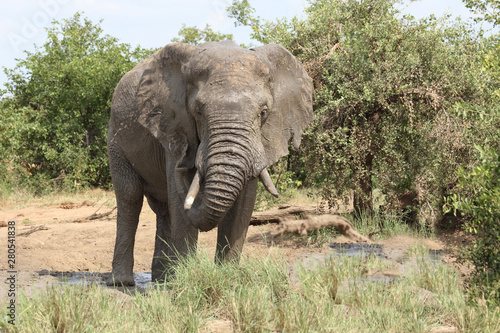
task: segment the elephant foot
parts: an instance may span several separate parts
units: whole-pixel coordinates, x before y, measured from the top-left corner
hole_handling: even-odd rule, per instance
[[[176,263],[166,257],[154,257],[152,265],[152,274],[151,278],[153,283],[158,283],[163,284],[163,283],[171,281],[174,275],[174,270],[173,268]]]
[[[109,286],[122,286],[124,287],[135,286],[135,282],[133,276],[134,275],[118,274],[114,274],[112,273],[108,278],[106,281],[106,285]]]
[[[164,269],[163,271],[157,272],[152,271],[152,282],[162,284],[171,280],[172,279],[169,279]]]

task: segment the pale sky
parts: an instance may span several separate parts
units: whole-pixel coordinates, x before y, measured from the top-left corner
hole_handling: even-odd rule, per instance
[[[231,4],[232,0],[143,0],[139,1],[125,0],[11,0],[3,2],[0,17],[0,67],[13,68],[16,63],[15,58],[24,58],[23,50],[34,51],[33,43],[41,47],[46,41],[45,27],[48,27],[53,19],[58,20],[71,17],[76,11],[81,11],[96,24],[102,18],[101,26],[105,33],[117,38],[122,42],[135,46],[140,45],[147,48],[164,46],[175,37],[183,24],[202,28],[208,23],[214,30],[233,34],[237,42],[249,44],[250,29],[245,27],[234,28],[233,20],[227,17],[225,8]],[[405,11],[419,18],[433,14],[440,16],[446,13],[465,18],[470,17],[470,13],[460,0],[422,0],[409,3]],[[257,15],[268,20],[285,17],[290,18],[296,15],[302,15],[304,7],[308,2],[304,0],[250,0],[250,4],[256,9]],[[6,79],[2,69],[0,75],[0,89]]]

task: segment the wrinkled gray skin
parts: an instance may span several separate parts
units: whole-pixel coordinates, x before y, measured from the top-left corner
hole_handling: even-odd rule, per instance
[[[255,201],[258,177],[262,180],[268,190],[277,195],[265,169],[287,154],[289,140],[298,148],[302,131],[312,121],[312,82],[299,62],[281,46],[269,45],[246,50],[231,42],[205,43],[199,47],[183,44],[169,44],[139,64],[121,79],[113,96],[108,136],[108,153],[112,178],[117,201],[117,231],[111,277],[107,284],[133,285],[133,246],[144,194],[157,217],[157,226],[152,271],[153,280],[162,281],[172,273],[168,269],[179,255],[185,256],[196,249],[198,230],[207,231],[218,226],[216,261],[239,260]]]

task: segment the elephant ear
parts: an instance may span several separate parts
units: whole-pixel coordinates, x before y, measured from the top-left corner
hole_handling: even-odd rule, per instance
[[[270,65],[271,71],[271,87],[273,99],[273,104],[269,112],[267,120],[261,129],[263,146],[266,152],[267,161],[266,162],[267,166],[274,164],[279,158],[288,155],[288,142],[291,140],[295,148],[299,147],[303,130],[310,124],[313,119],[312,99],[313,97],[313,85],[312,80],[308,75],[300,62],[288,51],[284,47],[274,44],[259,47],[252,49],[258,54],[266,58]]]
[[[186,44],[169,44],[155,53],[152,57],[142,75],[137,92],[138,122],[150,131],[155,138],[176,158],[178,167],[193,168],[198,144],[195,121],[188,113],[186,106],[186,86],[182,73],[182,66],[189,61],[190,57],[198,51],[196,47]]]

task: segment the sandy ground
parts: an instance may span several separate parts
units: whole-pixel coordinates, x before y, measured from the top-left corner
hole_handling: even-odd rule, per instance
[[[110,212],[112,207],[99,202],[85,200],[78,202],[67,202],[56,204],[35,203],[27,207],[5,206],[0,211],[0,224],[10,221],[16,221],[16,257],[15,268],[18,272],[18,288],[29,289],[55,280],[48,272],[110,272],[116,229],[116,211],[101,219],[89,221],[84,219],[94,214]],[[269,232],[277,228],[277,224],[250,226],[243,252],[244,256],[260,256],[279,250],[290,264],[314,254],[325,253],[332,250],[325,246],[321,248],[308,245],[305,237],[290,237],[278,238],[273,242],[269,242]],[[134,273],[149,272],[154,248],[155,216],[146,202],[143,207],[136,238]],[[448,249],[446,242],[436,239],[419,240],[401,236],[379,242],[395,262],[403,256],[406,250],[418,242],[432,249]],[[7,275],[8,268],[7,251],[7,227],[0,227],[0,290],[0,300],[7,296],[7,284],[3,283]],[[215,253],[216,229],[199,235],[199,251],[207,251],[211,257]],[[335,242],[349,242],[351,241],[339,235]],[[444,256],[445,261],[454,262],[454,255]]]

